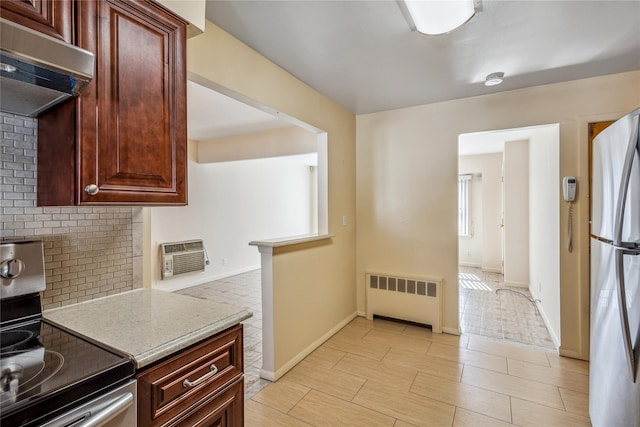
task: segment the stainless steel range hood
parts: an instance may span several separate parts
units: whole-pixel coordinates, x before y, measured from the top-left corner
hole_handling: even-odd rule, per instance
[[[62,41],[0,18],[0,111],[33,117],[61,102],[78,95],[83,88],[91,81],[94,73],[94,57],[92,53]]]

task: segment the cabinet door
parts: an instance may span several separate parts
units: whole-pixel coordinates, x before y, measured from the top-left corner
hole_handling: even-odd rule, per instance
[[[78,1],[78,45],[96,54],[96,70],[94,79],[78,99],[78,129],[77,142],[79,173],[76,197],[80,204],[186,204],[186,23],[153,3],[141,0],[133,1]],[[91,184],[97,186],[98,192],[92,195],[84,189]]]
[[[73,35],[72,26],[72,0],[2,0],[0,3],[0,16],[6,19],[34,30],[71,43]]]

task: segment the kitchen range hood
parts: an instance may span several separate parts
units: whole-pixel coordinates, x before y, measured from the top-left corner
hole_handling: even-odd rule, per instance
[[[32,117],[36,117],[41,113],[59,103],[79,94],[84,87],[91,81],[94,73],[94,55],[90,52],[4,19],[0,18],[0,111]]]

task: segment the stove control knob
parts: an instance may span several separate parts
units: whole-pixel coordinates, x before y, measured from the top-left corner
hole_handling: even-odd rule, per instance
[[[25,265],[21,260],[17,259],[11,259],[9,260],[5,260],[0,263],[0,277],[7,279],[13,279],[19,276],[23,272]]]

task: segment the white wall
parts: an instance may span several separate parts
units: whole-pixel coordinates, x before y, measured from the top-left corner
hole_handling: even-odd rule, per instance
[[[193,149],[188,163],[189,179],[189,204],[185,207],[155,207],[150,209],[152,256],[152,286],[158,289],[173,290],[260,268],[260,256],[254,247],[247,245],[252,240],[312,233],[311,218],[316,217],[312,210],[316,205],[315,195],[311,190],[311,183],[315,181],[315,171],[295,156],[214,163],[199,163],[194,160]],[[203,238],[210,261],[204,272],[189,274],[161,281],[158,243]],[[201,143],[189,142],[192,147]]]
[[[483,242],[482,213],[483,187],[482,177],[480,172],[474,168],[463,171],[459,169],[459,174],[469,174],[473,177],[468,181],[469,201],[468,209],[470,234],[467,236],[459,236],[459,261],[460,265],[475,267],[482,267]]]
[[[485,271],[501,272],[502,254],[501,219],[501,201],[502,153],[484,154],[464,156],[459,156],[459,173],[481,173],[482,177],[474,177],[472,181],[472,197],[473,233],[471,238],[463,237],[459,238],[459,260],[461,264],[481,267]]]
[[[529,140],[505,142],[504,153],[504,281],[506,285],[515,286],[528,286],[529,282]]]
[[[560,221],[564,222],[566,218],[559,218],[557,214],[560,208],[560,202],[559,139],[559,126],[556,124],[539,129],[531,136],[529,148],[529,199],[530,208],[529,223],[529,238],[530,268],[529,289],[534,298],[542,300],[539,304],[540,310],[553,340],[556,345],[560,345],[560,248],[557,243],[560,231]]]

